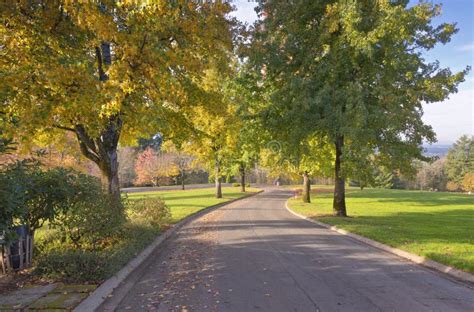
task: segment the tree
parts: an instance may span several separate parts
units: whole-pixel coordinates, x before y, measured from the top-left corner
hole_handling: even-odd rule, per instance
[[[146,148],[142,153],[138,154],[135,164],[135,168],[136,178],[134,183],[140,185],[144,185],[151,184],[156,186],[157,182],[156,179],[158,163],[158,158],[157,153],[151,148]]]
[[[438,62],[428,63],[421,52],[432,49],[437,43],[446,44],[457,30],[454,24],[432,25],[432,19],[441,13],[441,6],[423,2],[409,7],[406,0],[357,1],[331,0],[290,2],[282,0],[260,2],[258,9],[265,18],[257,23],[249,56],[250,66],[261,76],[258,82],[263,90],[270,90],[269,103],[262,106],[262,115],[270,129],[275,132],[286,132],[288,140],[319,137],[333,145],[335,186],[333,204],[333,211],[336,216],[346,216],[345,181],[351,174],[352,168],[372,157],[386,168],[397,169],[403,172],[413,171],[412,159],[423,159],[421,145],[423,141],[435,142],[435,134],[430,126],[424,124],[422,120],[422,103],[440,102],[457,90],[469,69],[454,74],[447,68],[440,68]]]
[[[424,163],[417,173],[416,180],[417,187],[423,190],[431,189],[434,190],[445,190],[448,181],[445,170],[445,159],[441,159],[431,163]]]
[[[465,175],[462,182],[462,187],[464,191],[469,192],[473,192],[474,190],[474,172],[470,172]]]
[[[216,198],[222,198],[222,191],[221,180],[225,173],[230,170],[233,161],[232,156],[232,147],[237,144],[239,128],[239,118],[237,114],[237,106],[230,95],[232,94],[229,90],[229,83],[233,68],[223,71],[217,70],[221,64],[214,64],[214,66],[205,72],[204,86],[209,95],[206,107],[196,107],[193,112],[193,128],[194,134],[189,142],[185,147],[186,151],[197,157],[197,159],[208,166],[210,172],[214,171],[213,175],[216,187]]]
[[[177,175],[177,171],[176,167],[173,162],[174,155],[160,151],[161,152],[156,152],[153,148],[149,147],[147,149],[138,155],[136,160],[135,167],[136,178],[135,183],[141,185],[150,185],[159,186],[160,182],[160,178],[169,178]]]
[[[163,144],[163,150],[170,154],[172,157],[172,162],[178,173],[181,182],[182,190],[185,190],[185,181],[187,172],[192,169],[194,158],[190,155],[186,153],[180,148],[177,147],[169,141]]]
[[[463,179],[466,174],[474,172],[474,136],[462,135],[456,142],[448,152],[446,159],[446,170],[449,180],[453,182],[458,185],[460,185],[463,183]]]
[[[189,123],[189,108],[200,101],[205,94],[200,86],[201,74],[211,60],[226,58],[232,42],[231,24],[226,16],[231,7],[228,3],[193,1],[185,2],[171,1],[167,2],[131,1],[126,2],[107,0],[88,2],[38,0],[32,1],[1,2],[0,7],[0,26],[2,53],[0,68],[2,76],[2,86],[0,90],[0,102],[9,118],[19,118],[18,134],[24,139],[32,138],[41,133],[65,130],[75,134],[83,154],[97,164],[108,181],[109,191],[118,202],[120,196],[118,170],[117,147],[120,140],[125,142],[160,132],[178,136],[183,135]]]

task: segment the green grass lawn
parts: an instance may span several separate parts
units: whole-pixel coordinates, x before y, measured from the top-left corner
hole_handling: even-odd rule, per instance
[[[332,210],[332,193],[313,194],[312,203],[308,204],[301,203],[301,199],[289,199],[289,206],[294,211],[319,220],[384,243],[440,262],[470,272],[474,272],[474,196],[454,193],[375,189],[353,190],[348,192],[346,201],[349,218],[338,218],[331,216]]]
[[[205,208],[210,206],[242,197],[247,194],[240,192],[240,187],[223,187],[222,190],[223,198],[219,199],[215,198],[215,189],[211,188],[188,190],[156,191],[150,192],[134,193],[128,194],[130,200],[146,197],[158,197],[162,198],[170,209],[172,217],[172,223],[176,223],[187,216]],[[256,188],[250,188],[246,188],[247,193],[251,193],[258,191]]]

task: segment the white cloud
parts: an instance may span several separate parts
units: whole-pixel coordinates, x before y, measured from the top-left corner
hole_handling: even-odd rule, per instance
[[[453,94],[450,98],[443,102],[433,103],[423,105],[425,113],[423,117],[424,122],[432,126],[437,135],[439,143],[444,144],[450,144],[464,134],[469,134],[474,135],[474,88],[460,90],[457,94]]]

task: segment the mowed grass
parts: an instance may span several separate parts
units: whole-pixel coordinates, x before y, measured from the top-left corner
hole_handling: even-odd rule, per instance
[[[172,218],[171,222],[176,223],[182,219],[207,207],[232,200],[258,191],[256,188],[246,188],[246,193],[240,192],[240,187],[223,187],[222,190],[223,197],[219,199],[215,198],[215,189],[211,188],[188,190],[156,191],[150,192],[130,193],[128,196],[130,200],[146,197],[159,197],[164,200],[166,205],[170,208]]]
[[[297,212],[305,215],[381,242],[431,259],[474,274],[474,196],[470,195],[442,192],[431,192],[377,189],[367,189],[365,190],[348,190],[346,202],[349,218],[337,218],[332,216],[332,193],[326,193],[312,194],[312,203],[308,204],[301,203],[301,199],[289,199],[289,207]]]

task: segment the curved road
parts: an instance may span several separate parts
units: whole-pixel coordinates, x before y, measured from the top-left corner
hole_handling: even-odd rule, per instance
[[[285,209],[285,201],[292,193],[283,190],[269,189],[264,193],[220,208],[196,220],[184,227],[161,248],[155,251],[142,267],[131,275],[99,310],[138,311],[329,311],[474,311],[474,291],[471,285],[467,285],[331,231],[294,216]]]

